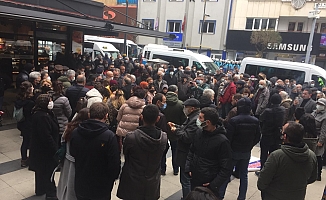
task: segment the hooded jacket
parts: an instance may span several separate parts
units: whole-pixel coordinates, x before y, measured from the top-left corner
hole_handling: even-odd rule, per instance
[[[136,129],[139,125],[139,118],[142,112],[145,105],[145,100],[139,98],[135,96],[132,96],[127,100],[125,104],[123,104],[119,110],[117,118],[118,124],[117,130],[116,133],[118,136],[125,136],[130,132],[136,130]]]
[[[92,89],[86,93],[86,96],[88,100],[87,101],[87,108],[91,108],[89,107],[94,103],[101,102],[103,101],[103,97],[99,91],[96,89],[94,88]]]
[[[281,146],[281,149],[275,151],[270,154],[261,172],[257,182],[258,189],[264,193],[266,200],[273,200],[277,199],[282,200],[304,200],[305,198],[307,184],[311,184],[316,180],[317,176],[317,160],[315,154],[310,150],[306,144],[303,143],[299,145],[294,145],[286,144]]]
[[[75,159],[75,191],[77,196],[89,199],[95,199],[106,198],[110,196],[114,181],[117,179],[120,172],[120,156],[118,144],[114,134],[108,129],[108,125],[97,120],[90,119],[83,122],[73,131],[70,142],[70,153]]]
[[[60,76],[58,79],[58,81],[61,81],[63,85],[63,88],[66,89],[70,87],[71,87],[71,83],[68,78],[67,76]]]
[[[183,111],[183,102],[179,100],[177,94],[176,94],[173,92],[167,92],[166,96],[166,100],[167,106],[163,111],[164,114],[166,118],[167,122],[172,122],[178,125],[181,125],[186,119],[186,117]],[[168,137],[170,141],[176,141],[177,139],[178,138],[174,134],[169,131],[168,132]]]
[[[167,135],[159,129],[154,127],[142,127],[144,126],[138,128],[134,131],[127,134],[125,140],[124,139],[123,152],[125,157],[125,161],[120,178],[119,188],[118,186],[117,196],[122,199],[131,199],[154,200],[160,198],[160,162],[164,151],[165,151],[167,140]]]

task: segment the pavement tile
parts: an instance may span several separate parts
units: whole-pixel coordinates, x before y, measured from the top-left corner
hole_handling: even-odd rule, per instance
[[[8,188],[1,189],[1,196],[0,198],[3,200],[20,200],[24,199],[23,195],[22,195],[14,189],[11,187],[6,187]]]
[[[0,164],[3,163],[11,161],[11,159],[7,157],[7,156],[0,152]]]
[[[1,175],[0,178],[1,180],[5,181],[8,185],[13,186],[30,180],[34,180],[34,172],[30,171],[26,168],[23,168],[23,169],[9,173]]]
[[[10,141],[5,144],[1,144],[0,147],[0,153],[4,153],[14,151],[16,151],[18,148],[19,150],[21,145],[15,142],[11,141]]]

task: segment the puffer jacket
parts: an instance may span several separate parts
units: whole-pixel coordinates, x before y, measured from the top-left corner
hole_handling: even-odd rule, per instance
[[[92,89],[86,93],[86,96],[88,100],[87,101],[87,108],[91,108],[89,107],[94,103],[101,102],[103,101],[103,97],[99,91],[96,89],[94,88]]]
[[[215,131],[211,132],[199,129],[196,134],[194,141],[190,148],[190,150],[188,154],[185,168],[185,172],[192,172],[192,178],[191,182],[194,187],[201,186],[206,183],[210,183],[209,187],[214,193],[218,192],[221,185],[229,178],[231,174],[233,169],[232,162],[232,151],[228,140],[225,135],[227,130],[222,126],[218,126]]]
[[[281,148],[271,153],[268,158],[261,172],[257,182],[258,189],[264,193],[264,199],[269,200],[283,199],[286,200],[304,200],[305,198],[307,184],[311,184],[316,180],[317,176],[317,159],[314,153],[310,150],[306,144],[303,143],[299,145],[294,145],[288,144],[282,145]]]
[[[66,125],[68,122],[68,120],[72,113],[72,111],[68,98],[62,95],[58,96],[54,96],[53,99],[54,104],[53,111],[55,115],[57,118],[59,125],[59,134],[61,134],[62,135],[65,130]]]
[[[324,154],[326,142],[326,111],[319,111],[318,114],[316,110],[311,114],[315,119],[316,125],[316,129],[318,137],[318,142],[322,143],[323,144],[320,148],[318,145],[315,152],[316,156],[321,156]]]
[[[136,129],[139,125],[139,118],[142,112],[145,105],[145,103],[144,99],[141,99],[135,96],[132,96],[127,100],[125,104],[123,104],[119,110],[117,118],[118,124],[117,130],[116,133],[118,136],[126,136],[126,134],[132,131],[136,130]]]

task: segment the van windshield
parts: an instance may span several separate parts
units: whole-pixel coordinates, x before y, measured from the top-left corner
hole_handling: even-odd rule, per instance
[[[203,62],[206,67],[206,69],[207,67],[206,72],[207,70],[208,69],[213,72],[215,73],[218,68],[218,66],[213,62]]]
[[[103,51],[105,55],[106,53],[111,56],[115,59],[117,58],[118,54],[118,52],[104,51]]]

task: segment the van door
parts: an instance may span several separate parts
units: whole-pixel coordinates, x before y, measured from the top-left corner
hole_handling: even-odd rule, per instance
[[[325,87],[326,82],[324,78],[320,76],[313,74],[312,73],[311,80],[314,80],[315,84],[314,88],[315,87],[318,88],[321,92],[322,87]]]
[[[203,72],[205,71],[204,67],[198,62],[197,61],[193,61],[193,65],[191,66],[196,66],[196,70],[198,71],[199,70]]]

